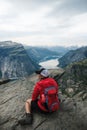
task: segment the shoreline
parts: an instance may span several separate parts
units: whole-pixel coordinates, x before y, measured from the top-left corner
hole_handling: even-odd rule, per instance
[[[52,60],[47,60],[39,63],[40,66],[41,64],[41,66],[46,68],[49,69],[58,69],[59,67],[58,68],[59,63],[58,59],[50,59]]]

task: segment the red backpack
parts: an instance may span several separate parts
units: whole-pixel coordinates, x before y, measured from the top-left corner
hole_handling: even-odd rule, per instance
[[[44,93],[42,95],[42,101],[45,105],[46,109],[50,112],[51,112],[55,111],[59,109],[59,104],[58,95],[55,87],[53,86],[49,86],[51,87],[48,87],[44,89]]]

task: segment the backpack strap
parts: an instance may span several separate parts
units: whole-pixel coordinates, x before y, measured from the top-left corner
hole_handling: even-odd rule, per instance
[[[45,88],[45,93],[43,94],[47,95],[49,90],[50,90],[54,89],[52,90],[56,89],[55,90],[57,89],[53,86],[49,86],[51,87]]]

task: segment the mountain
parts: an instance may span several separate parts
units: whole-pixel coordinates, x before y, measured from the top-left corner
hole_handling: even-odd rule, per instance
[[[31,56],[33,61],[38,63],[44,61],[52,59],[57,59],[58,58],[59,59],[61,57],[70,50],[74,50],[78,48],[77,46],[66,47],[58,46],[42,46],[44,47],[38,46],[39,47],[35,46],[34,47],[32,46],[25,46],[24,44],[24,47],[26,50],[29,56]]]
[[[76,96],[80,96],[78,97],[82,99],[80,100],[87,100],[87,59],[77,62],[73,63],[69,65],[65,68],[65,72],[63,76],[61,78],[60,83],[60,87],[63,93],[65,93],[69,96],[73,97]]]
[[[49,46],[46,48],[52,51],[54,51],[58,53],[62,56],[66,53],[71,50],[75,50],[79,47],[75,46],[66,47],[62,46]]]
[[[72,50],[68,52],[62,57],[59,59],[59,65],[57,66],[62,67],[64,67],[74,62],[77,62],[87,58],[87,45],[86,47],[82,47],[78,49],[74,50]]]
[[[7,83],[0,85],[0,130],[87,130],[87,59],[85,59],[78,62],[73,63],[69,65],[63,69],[59,68],[57,69],[49,70],[50,72],[50,76],[52,77],[58,82],[59,86],[59,93],[58,93],[60,100],[60,109],[56,112],[50,114],[34,113],[33,114],[34,118],[33,123],[32,125],[22,126],[20,126],[17,121],[25,116],[25,109],[24,105],[26,100],[31,96],[35,84],[38,79],[36,75],[36,74],[33,73],[33,74],[23,79],[19,79],[15,81],[11,81]],[[18,51],[13,51],[11,47],[10,51],[13,53],[9,53],[13,56],[14,53],[16,55],[20,54],[19,55],[21,54],[23,58],[25,53],[21,53],[21,49],[20,49],[20,53],[18,53],[19,51],[19,49],[17,49]],[[6,45],[8,46],[4,46],[4,47],[8,48],[10,46]],[[16,44],[16,48],[18,45],[19,44]],[[3,44],[1,45],[3,48]],[[11,46],[14,48],[15,44],[14,46]],[[21,45],[20,44],[20,48],[21,48]],[[4,52],[2,51],[1,51],[2,53]],[[4,51],[7,52],[9,51]],[[9,54],[8,52],[7,55]]]
[[[23,46],[20,44],[10,41],[3,41],[5,42],[0,42],[0,78],[6,79],[9,78],[24,77],[31,74],[32,73],[39,67],[37,64],[32,61],[31,57],[28,56]]]
[[[28,77],[23,80],[12,81],[6,84],[2,85],[0,85],[0,130],[87,130],[87,100],[81,100],[81,97],[79,96],[69,97],[66,93],[62,93],[61,96],[62,101],[60,103],[60,110],[59,110],[56,112],[49,114],[33,113],[34,120],[32,125],[22,126],[21,127],[18,123],[18,120],[24,117],[25,113],[25,110],[24,105],[27,98],[31,97],[31,92],[32,94],[33,87],[38,79],[37,78],[35,74],[32,74],[32,75]],[[54,69],[56,70],[51,70],[51,76],[56,77],[59,83],[59,75],[62,70],[60,69]],[[63,77],[66,73],[67,73],[67,68],[64,74],[60,79],[61,81]],[[61,92],[61,88],[59,87],[60,88],[60,92]]]
[[[39,62],[51,59],[59,58],[61,55],[60,53],[53,50],[49,50],[49,48],[38,47],[24,46],[24,47],[26,50],[29,56],[31,56],[32,60],[35,62],[39,63]]]

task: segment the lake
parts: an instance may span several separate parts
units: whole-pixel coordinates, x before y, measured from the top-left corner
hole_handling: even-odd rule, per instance
[[[52,60],[43,61],[45,62],[41,62],[38,64],[45,68],[49,69],[53,69],[58,68],[57,65],[59,64],[58,59],[50,59]]]

